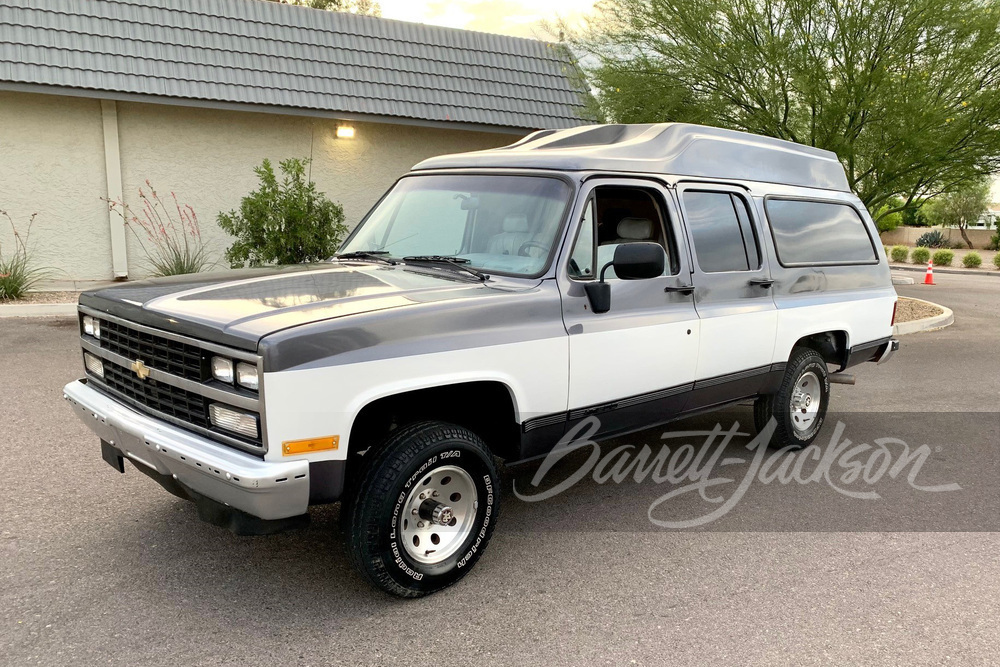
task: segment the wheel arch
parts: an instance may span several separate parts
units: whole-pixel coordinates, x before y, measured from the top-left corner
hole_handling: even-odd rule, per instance
[[[834,327],[822,331],[818,331],[800,336],[786,352],[785,359],[789,358],[796,348],[804,347],[815,350],[829,364],[842,368],[846,365],[849,354],[851,337],[847,327]]]
[[[348,433],[348,447],[350,453],[360,452],[377,443],[397,428],[419,421],[436,420],[454,423],[469,429],[481,437],[495,454],[503,458],[517,457],[520,445],[519,413],[517,393],[509,383],[497,378],[473,379],[469,378],[412,387],[389,389],[366,398],[354,413]]]

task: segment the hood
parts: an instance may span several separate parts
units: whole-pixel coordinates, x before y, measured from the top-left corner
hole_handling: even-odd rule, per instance
[[[323,320],[444,300],[468,298],[507,292],[492,281],[489,285],[472,281],[447,269],[359,264],[311,265],[190,275],[126,283],[83,293],[80,298],[81,305],[131,321],[220,344],[255,351],[261,338],[276,331]]]

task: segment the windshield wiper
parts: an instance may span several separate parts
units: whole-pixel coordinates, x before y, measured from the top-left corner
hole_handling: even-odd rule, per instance
[[[377,261],[392,265],[396,265],[398,262],[388,256],[388,251],[379,251],[373,250],[371,251],[354,251],[333,256],[335,259],[358,260],[368,260]]]
[[[466,258],[452,256],[436,255],[419,255],[415,256],[407,256],[403,257],[403,262],[439,264],[445,266],[450,266],[474,276],[481,281],[485,281],[489,279],[489,275],[482,272],[467,265],[471,261]]]

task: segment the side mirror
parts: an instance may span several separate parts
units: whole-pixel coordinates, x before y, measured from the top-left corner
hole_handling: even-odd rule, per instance
[[[611,301],[611,286],[605,280],[605,274],[608,267],[613,267],[617,276],[624,280],[638,280],[656,278],[663,274],[665,266],[665,252],[660,244],[649,242],[636,242],[617,245],[613,260],[602,267],[598,281],[584,285],[593,313],[604,313],[610,311]]]
[[[656,278],[663,275],[665,264],[665,254],[663,248],[659,244],[650,242],[635,242],[622,244],[617,246],[612,263],[617,276],[624,280],[636,280]],[[601,273],[601,280],[603,280],[605,266]]]

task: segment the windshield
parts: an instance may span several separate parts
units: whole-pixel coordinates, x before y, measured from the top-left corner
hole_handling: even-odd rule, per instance
[[[341,249],[341,253],[362,252],[382,252],[391,257],[437,256],[456,257],[467,261],[467,265],[481,270],[524,276],[538,275],[546,268],[571,194],[571,188],[560,179],[544,177],[496,175],[427,175],[403,178],[371,213]]]

